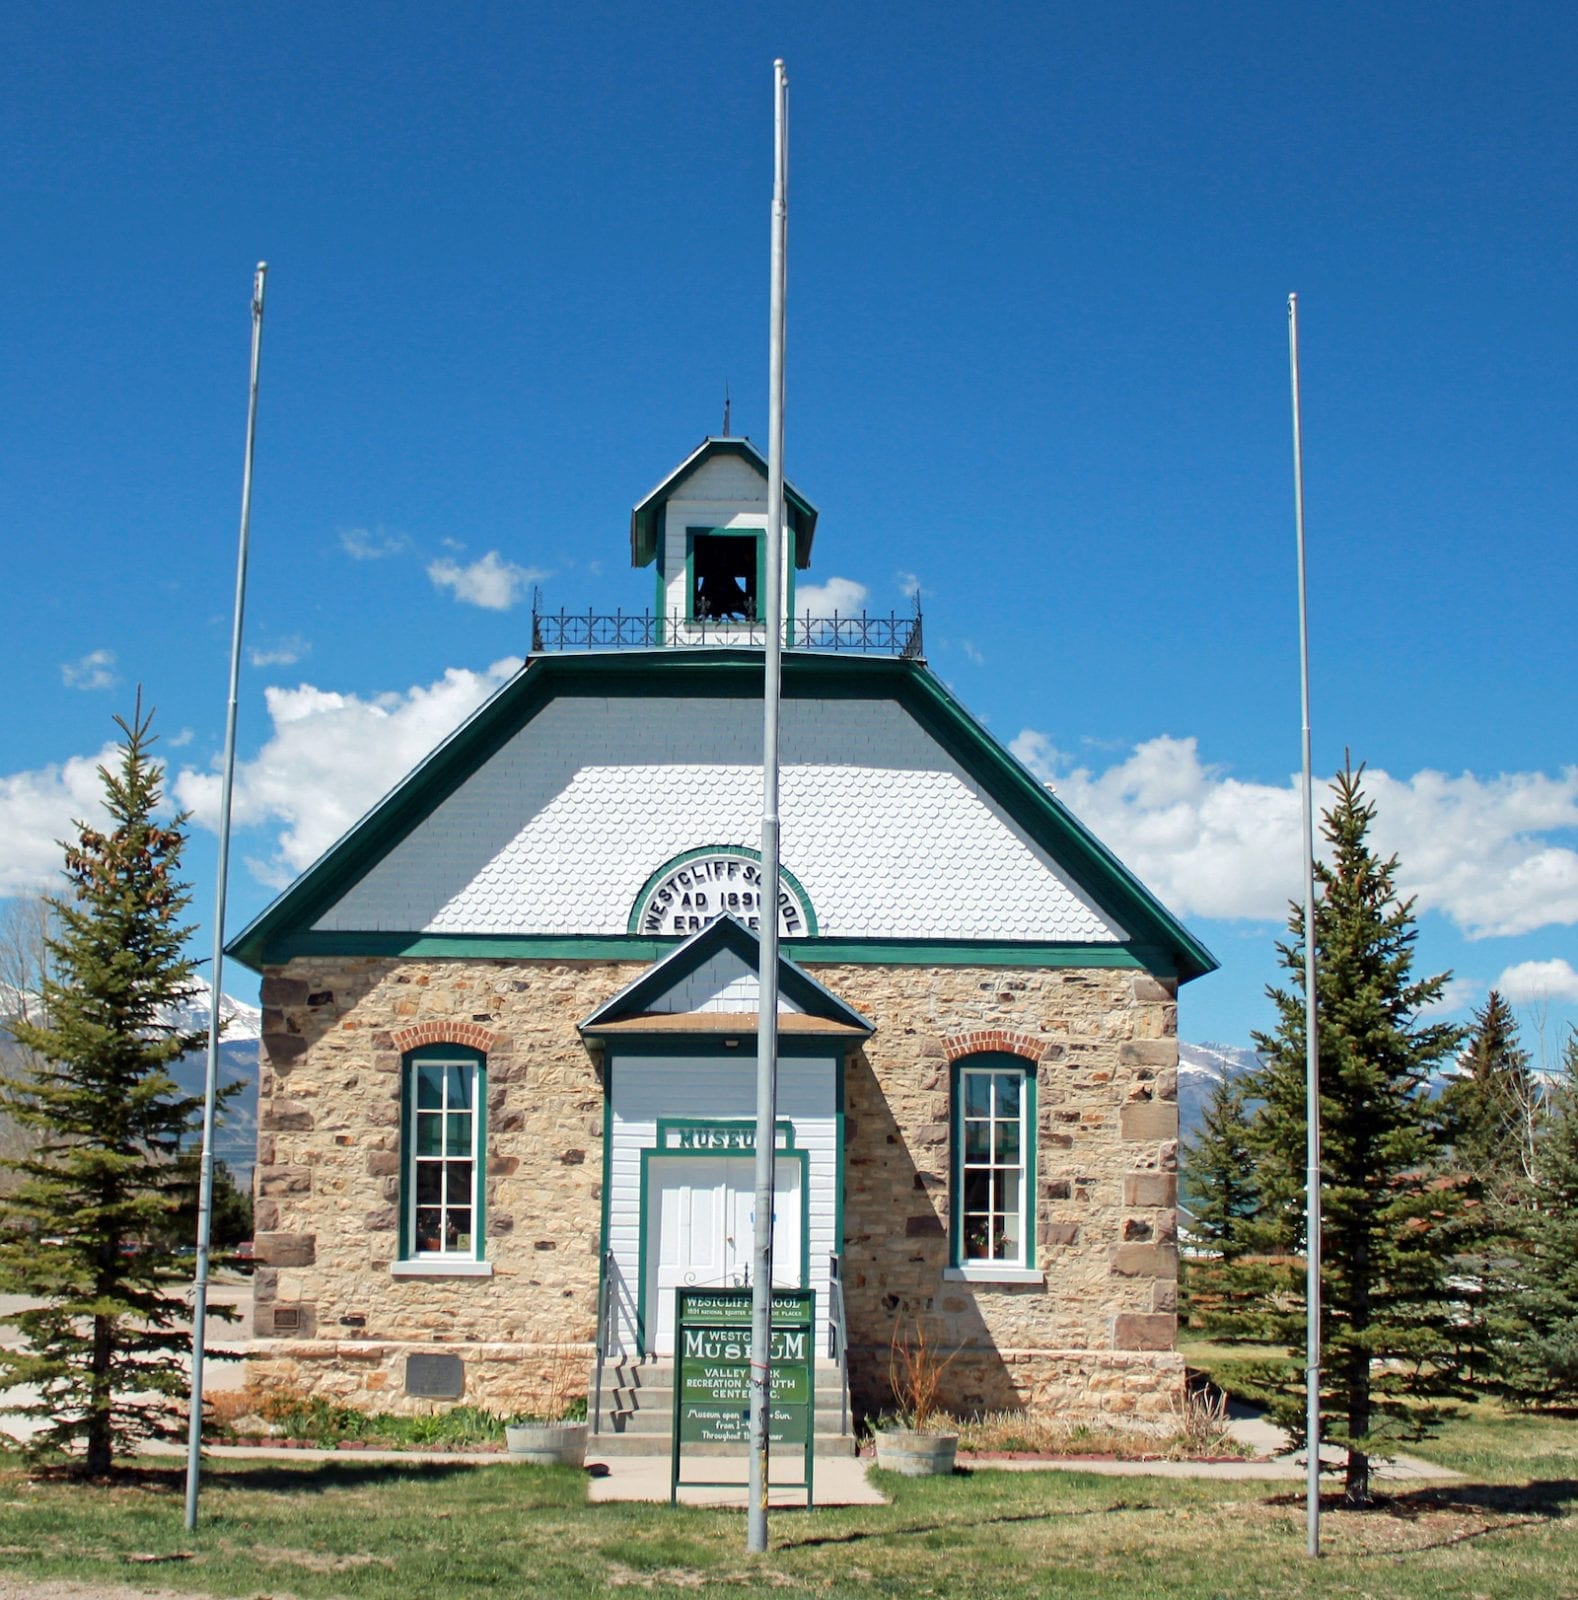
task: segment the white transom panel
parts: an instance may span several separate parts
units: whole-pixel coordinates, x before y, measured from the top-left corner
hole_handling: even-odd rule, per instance
[[[760,829],[760,704],[747,699],[563,698],[549,703],[317,921],[319,930],[563,936],[624,934],[635,897],[652,872],[688,849],[755,842]],[[806,890],[823,937],[1122,942],[1127,936],[898,703],[886,700],[795,700],[783,705],[782,860]]]

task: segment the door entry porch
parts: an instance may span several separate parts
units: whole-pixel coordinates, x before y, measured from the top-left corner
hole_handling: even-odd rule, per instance
[[[666,1357],[673,1354],[675,1290],[679,1288],[737,1288],[749,1285],[756,1243],[755,1166],[754,1155],[651,1152],[647,1154],[642,1244],[641,1343],[643,1355]],[[776,1154],[773,1229],[773,1283],[778,1288],[807,1287],[807,1180],[805,1152],[780,1149]]]

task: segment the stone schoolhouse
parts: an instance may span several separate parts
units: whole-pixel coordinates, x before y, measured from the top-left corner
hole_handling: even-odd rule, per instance
[[[232,943],[231,954],[263,974],[254,1385],[289,1387],[379,1409],[429,1409],[437,1396],[505,1411],[529,1405],[567,1355],[587,1383],[599,1343],[612,1370],[670,1355],[676,1287],[744,1283],[752,1260],[757,931],[775,906],[782,938],[775,1278],[815,1290],[821,1348],[844,1342],[856,1407],[882,1407],[893,1331],[923,1317],[930,1342],[953,1353],[945,1399],[956,1409],[1025,1407],[1088,1420],[1162,1421],[1182,1392],[1176,1351],[1176,992],[1213,958],[1107,850],[966,712],[923,662],[919,618],[794,618],[784,658],[781,881],[764,885],[758,858],[766,464],[748,440],[710,437],[631,513],[632,563],[656,569],[656,606],[646,617],[534,619],[533,653],[518,673]],[[788,490],[789,615],[796,571],[809,567],[818,512]]]

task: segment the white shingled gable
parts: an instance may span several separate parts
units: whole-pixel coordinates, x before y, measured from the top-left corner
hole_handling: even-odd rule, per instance
[[[695,968],[681,974],[669,988],[643,1001],[643,1010],[648,1013],[668,1014],[756,1012],[759,1008],[760,994],[759,978],[753,967],[736,951],[725,948],[716,951]],[[781,1014],[798,1014],[804,1009],[779,991],[778,1010]]]
[[[504,935],[622,935],[646,879],[678,855],[701,846],[755,843],[760,831],[760,704],[750,699],[634,697],[553,699],[317,920],[317,930]],[[1123,942],[1127,936],[902,707],[892,700],[793,700],[783,703],[782,859],[813,905],[820,935],[829,938]]]
[[[756,502],[765,506],[768,498],[768,484],[764,476],[738,454],[713,455],[671,487],[669,499],[687,502]]]

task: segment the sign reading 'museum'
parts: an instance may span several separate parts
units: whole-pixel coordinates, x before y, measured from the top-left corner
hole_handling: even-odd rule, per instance
[[[679,1289],[676,1293],[674,1421],[671,1499],[677,1498],[683,1449],[688,1445],[749,1445],[750,1365],[752,1291]],[[810,1290],[775,1290],[772,1299],[770,1330],[771,1400],[767,1426],[771,1443],[801,1447],[805,1457],[805,1483],[779,1486],[805,1488],[810,1500],[814,1428],[815,1294]]]
[[[742,1119],[714,1119],[692,1120],[660,1118],[658,1124],[658,1149],[692,1151],[754,1152],[756,1144],[755,1122]],[[792,1121],[785,1119],[775,1123],[775,1147],[781,1150],[794,1148],[794,1130]]]
[[[650,936],[685,936],[696,932],[723,915],[732,915],[754,931],[761,931],[765,896],[759,852],[738,846],[719,846],[688,852],[667,864],[643,887],[630,920],[629,932]],[[777,899],[780,936],[791,937],[815,932],[815,918],[805,893],[789,872],[782,871]]]

